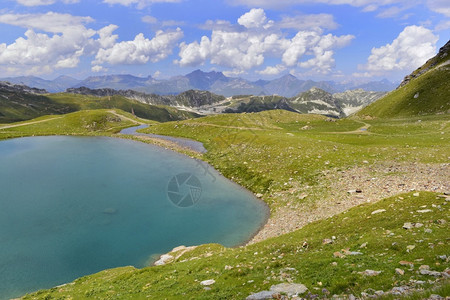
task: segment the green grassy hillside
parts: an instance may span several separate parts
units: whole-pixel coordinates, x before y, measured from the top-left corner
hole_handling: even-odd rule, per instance
[[[0,88],[0,123],[7,123],[27,120],[46,115],[59,114],[63,114],[80,110],[107,109],[119,109],[130,113],[133,112],[136,116],[147,119],[162,122],[186,119],[199,116],[199,115],[166,106],[158,106],[146,104],[120,96],[104,97],[98,97],[81,95],[64,93],[56,94],[38,95],[15,91],[5,90]]]
[[[41,135],[111,135],[118,132],[122,129],[135,125],[142,121],[136,118],[130,114],[119,110],[85,110],[63,115],[51,116],[46,116],[27,121],[10,124],[0,124],[0,140],[4,139],[29,136]]]
[[[450,113],[450,64],[448,66],[429,71],[417,78],[412,80],[404,86],[398,89],[393,91],[384,97],[364,108],[360,111],[356,113],[356,116],[361,117],[371,116],[369,117],[386,118],[416,116],[440,113]]]
[[[441,48],[436,56],[430,59],[423,65],[406,77],[399,88],[393,91],[382,98],[356,113],[356,117],[369,117],[386,118],[416,116],[438,114],[450,114],[450,40],[446,45]]]
[[[180,120],[191,118],[200,116],[194,113],[179,110],[175,108],[167,106],[160,106],[145,104],[138,101],[128,99],[122,96],[100,97],[81,95],[62,93],[58,94],[47,95],[53,102],[70,106],[75,106],[78,110],[109,109],[116,108],[130,113],[134,110],[134,114],[138,117],[161,122]]]

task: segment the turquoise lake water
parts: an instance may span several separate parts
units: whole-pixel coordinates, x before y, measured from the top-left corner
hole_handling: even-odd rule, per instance
[[[148,265],[151,255],[164,253],[179,245],[196,245],[206,243],[219,243],[230,247],[244,243],[265,223],[268,213],[267,207],[250,193],[221,176],[209,166],[204,163],[158,147],[133,141],[102,137],[73,137],[53,136],[13,139],[0,142],[0,299],[20,296],[25,293],[69,282],[81,276],[94,273],[104,269],[130,265],[141,267]]]

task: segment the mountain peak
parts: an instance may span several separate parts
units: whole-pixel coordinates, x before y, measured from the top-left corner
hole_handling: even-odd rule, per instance
[[[212,71],[208,72],[205,72],[199,69],[196,70],[190,73],[185,76],[189,81],[192,87],[202,90],[206,90],[210,88],[212,84],[213,84],[217,81],[228,81],[228,78],[221,72]]]

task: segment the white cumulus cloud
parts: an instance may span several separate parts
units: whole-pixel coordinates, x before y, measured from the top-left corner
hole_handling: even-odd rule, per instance
[[[79,65],[82,58],[91,59],[95,56],[92,71],[97,72],[106,71],[102,63],[117,64],[135,64],[158,61],[167,57],[183,35],[181,30],[158,31],[153,39],[149,40],[139,33],[133,41],[124,41],[118,42],[119,36],[113,33],[119,26],[111,24],[96,31],[85,26],[90,23],[95,21],[91,18],[50,12],[43,14],[6,14],[0,15],[0,23],[8,24],[27,28],[24,36],[18,38],[10,44],[0,43],[0,69],[4,70],[4,75],[35,75],[53,72],[56,69],[73,68]]]
[[[325,23],[315,21],[317,25],[314,29],[298,31],[294,37],[286,38],[287,34],[282,28],[295,28],[293,19],[283,19],[279,23],[268,19],[263,9],[252,9],[240,17],[237,22],[241,27],[227,23],[222,26],[209,20],[208,25],[212,28],[211,37],[203,36],[200,41],[195,41],[191,43],[180,43],[179,60],[174,61],[181,66],[194,66],[201,65],[207,62],[230,68],[236,73],[240,73],[262,65],[267,57],[279,59],[281,63],[274,66],[270,66],[258,73],[268,75],[274,75],[283,71],[288,67],[301,67],[314,69],[321,73],[329,72],[334,65],[333,50],[347,45],[354,37],[350,35],[340,36],[335,36],[331,34],[324,35],[320,25]],[[326,23],[328,27],[334,27],[334,21],[327,16],[328,21]],[[308,22],[312,19],[308,16],[303,16]],[[304,27],[304,23],[297,28]]]
[[[243,26],[247,28],[258,28],[262,27],[267,23],[267,19],[264,10],[259,8],[260,9],[252,9],[248,12],[243,15],[238,19],[238,23]]]
[[[422,65],[427,60],[436,54],[436,44],[438,40],[438,36],[434,35],[432,31],[424,27],[423,26],[406,26],[404,29],[393,42],[384,46],[377,48],[373,48],[369,57],[367,65],[363,66],[362,69],[367,70],[369,73],[374,74],[390,71],[411,71]]]
[[[153,39],[145,38],[143,34],[141,33],[136,36],[134,40],[130,41],[124,41],[114,44],[112,47],[99,49],[93,64],[100,65],[104,63],[108,63],[113,65],[120,64],[144,64],[149,61],[156,62],[168,57],[172,52],[172,50],[178,41],[183,37],[183,33],[179,27],[175,30],[165,31],[158,31]]]
[[[84,24],[94,21],[88,17],[80,17],[50,12],[45,14],[8,14],[0,15],[0,23],[8,24],[23,27],[27,29],[23,37],[19,37],[12,44],[2,44],[0,54],[0,65],[10,73],[26,72],[28,74],[34,74],[47,73],[59,68],[72,68],[78,65],[81,56],[91,53],[95,50],[95,42],[92,37],[96,34],[96,31],[85,27]],[[48,32],[51,34],[37,32],[37,30]]]
[[[260,71],[257,71],[257,73],[264,75],[276,75],[286,70],[286,67],[284,65],[278,64],[280,65],[272,66],[267,66],[264,70]]]

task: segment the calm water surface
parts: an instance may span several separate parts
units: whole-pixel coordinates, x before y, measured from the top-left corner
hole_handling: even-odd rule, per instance
[[[114,267],[130,265],[144,268],[152,255],[164,253],[179,245],[194,245],[213,242],[233,246],[243,243],[251,237],[266,220],[268,209],[248,192],[222,177],[204,163],[154,146],[132,141],[101,137],[52,137],[14,138],[0,143],[0,299],[16,297],[41,288],[48,288],[71,281],[78,277]],[[179,195],[183,196],[192,192],[188,185],[181,185],[180,178],[175,176],[184,173],[191,174],[198,179],[195,184],[195,204],[187,207],[178,207],[168,198],[168,189],[172,191],[174,182],[179,184]]]

